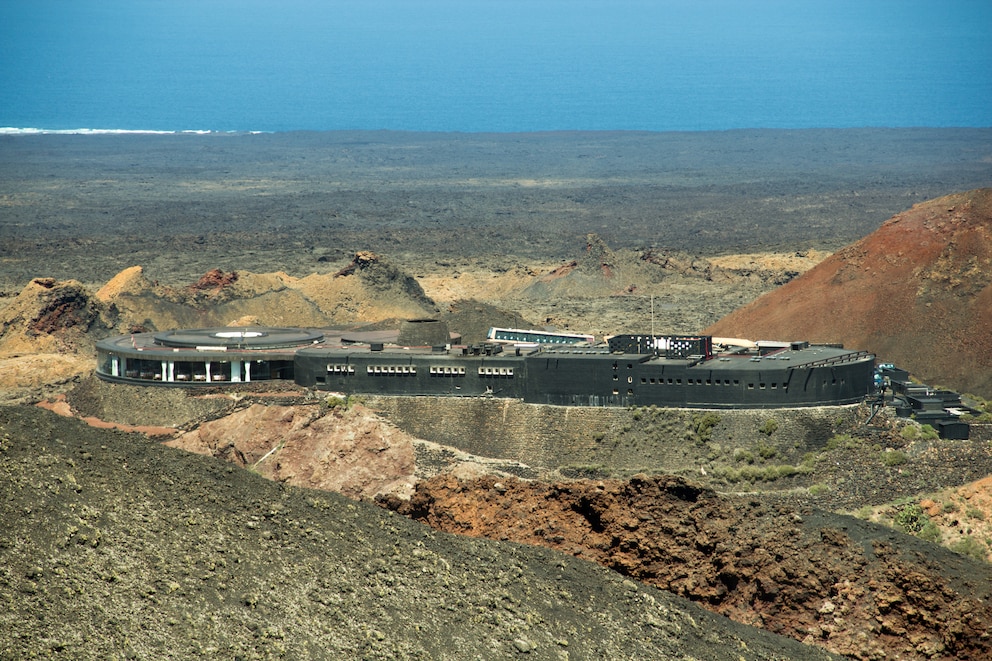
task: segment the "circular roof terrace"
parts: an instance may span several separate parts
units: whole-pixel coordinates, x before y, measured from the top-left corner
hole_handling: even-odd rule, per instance
[[[311,329],[264,327],[222,327],[218,328],[174,330],[153,333],[155,344],[166,347],[195,349],[201,347],[253,350],[294,348],[318,343],[324,340],[323,333]]]

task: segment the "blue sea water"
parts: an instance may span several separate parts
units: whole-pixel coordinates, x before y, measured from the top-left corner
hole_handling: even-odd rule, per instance
[[[992,126],[992,0],[282,0],[3,0],[0,4],[0,128],[255,131],[370,129],[441,131],[642,130],[719,130],[737,128]]]

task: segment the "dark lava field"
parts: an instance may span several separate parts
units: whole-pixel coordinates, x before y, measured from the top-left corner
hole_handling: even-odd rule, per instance
[[[141,264],[150,278],[186,284],[211,268],[298,275],[335,270],[358,250],[374,250],[405,268],[470,261],[497,267],[514,265],[514,258],[559,259],[570,256],[592,231],[614,248],[660,247],[701,255],[778,249],[837,248],[873,231],[889,216],[927,199],[992,183],[992,129],[847,129],[843,130],[751,130],[687,133],[607,132],[488,134],[373,132],[179,135],[62,135],[0,136],[0,291],[10,294],[35,277],[73,278],[101,284],[125,267]]]

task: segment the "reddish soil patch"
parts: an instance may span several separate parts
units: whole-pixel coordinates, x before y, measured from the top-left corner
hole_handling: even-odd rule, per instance
[[[246,408],[204,423],[166,444],[189,451],[219,457],[243,467],[249,467],[269,479],[297,486],[335,491],[356,499],[371,498],[380,493],[410,495],[412,488],[415,460],[411,437],[392,426],[384,423],[364,407],[357,406],[347,410],[335,409],[325,414],[316,406],[270,406],[256,403]]]
[[[218,290],[222,289],[231,285],[237,281],[239,277],[237,272],[233,272],[226,273],[219,269],[212,269],[204,274],[197,282],[189,287],[195,291]]]
[[[577,268],[578,262],[573,260],[573,261],[558,267],[541,277],[541,281],[548,281],[564,277]]]

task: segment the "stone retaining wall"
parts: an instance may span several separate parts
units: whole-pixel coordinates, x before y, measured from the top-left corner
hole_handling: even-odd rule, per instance
[[[833,434],[865,417],[855,406],[769,410],[689,410],[685,409],[564,407],[523,403],[517,400],[482,398],[398,397],[362,397],[363,402],[405,431],[420,438],[458,448],[477,455],[513,460],[536,466],[566,468],[590,472],[621,473],[675,471],[731,457],[735,451],[751,451],[762,446],[775,448],[776,463],[798,463],[806,452],[820,450]]]

